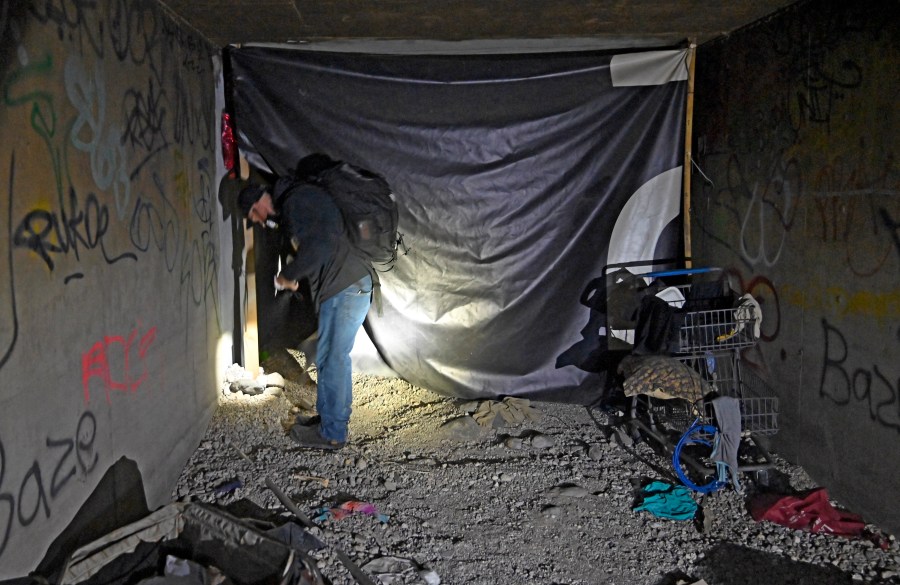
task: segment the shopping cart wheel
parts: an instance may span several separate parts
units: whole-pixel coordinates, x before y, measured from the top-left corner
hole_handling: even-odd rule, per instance
[[[711,458],[718,429],[713,425],[705,424],[695,421],[681,437],[674,449],[672,457],[672,463],[676,474],[682,483],[689,488],[700,493],[712,493],[724,487],[725,483],[717,479],[716,467]]]

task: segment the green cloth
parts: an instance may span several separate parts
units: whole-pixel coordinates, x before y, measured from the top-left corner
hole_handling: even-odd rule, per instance
[[[684,486],[674,486],[664,482],[654,481],[642,488],[642,498],[638,505],[633,508],[634,512],[646,510],[659,517],[680,520],[689,520],[693,518],[698,507],[692,497],[689,489]]]

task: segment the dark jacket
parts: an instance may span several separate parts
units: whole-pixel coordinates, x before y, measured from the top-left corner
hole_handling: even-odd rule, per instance
[[[279,218],[280,228],[293,258],[282,270],[281,275],[292,280],[307,281],[317,309],[323,302],[370,273],[366,262],[354,254],[345,233],[342,215],[330,195],[318,186],[289,179],[279,179],[274,186],[272,195]]]

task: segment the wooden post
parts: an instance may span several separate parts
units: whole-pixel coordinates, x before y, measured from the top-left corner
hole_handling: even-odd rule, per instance
[[[244,225],[244,241],[245,245],[244,270],[247,296],[244,304],[244,312],[243,359],[243,367],[254,377],[258,376],[260,363],[258,320],[255,273],[255,263],[248,260],[255,252],[254,247],[252,223],[248,220]],[[250,179],[250,169],[248,161],[243,155],[239,155],[239,180],[246,181]]]
[[[686,104],[686,121],[683,176],[683,219],[684,241],[684,254],[687,259],[686,268],[692,267],[691,222],[690,204],[691,200],[692,139],[695,64],[696,44],[692,38],[687,54],[688,78],[688,88]]]

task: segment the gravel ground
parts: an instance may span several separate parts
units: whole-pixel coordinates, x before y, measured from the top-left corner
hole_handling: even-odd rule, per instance
[[[508,423],[498,416],[488,427],[476,423],[477,406],[427,391],[397,379],[354,374],[354,406],[349,444],[333,454],[301,449],[286,434],[284,423],[307,411],[315,401],[314,365],[309,377],[253,396],[223,388],[220,402],[204,440],[183,471],[172,498],[229,506],[248,500],[287,519],[287,512],[264,482],[269,477],[311,518],[346,501],[373,504],[375,509],[359,510],[343,518],[327,512],[310,531],[328,545],[313,555],[322,573],[335,585],[356,583],[332,551],[341,547],[379,583],[522,585],[581,584],[671,585],[705,580],[708,585],[779,584],[900,583],[900,546],[889,536],[886,550],[865,539],[851,539],[791,530],[773,523],[755,523],[746,510],[746,501],[756,487],[746,478],[744,495],[727,488],[699,500],[705,522],[671,520],[632,510],[638,488],[651,479],[673,481],[667,461],[647,442],[622,441],[612,416],[603,411],[570,404],[531,401],[533,419]],[[776,457],[776,469],[769,474],[799,490],[816,487],[804,471]],[[230,490],[222,488],[237,479],[242,487]]]

